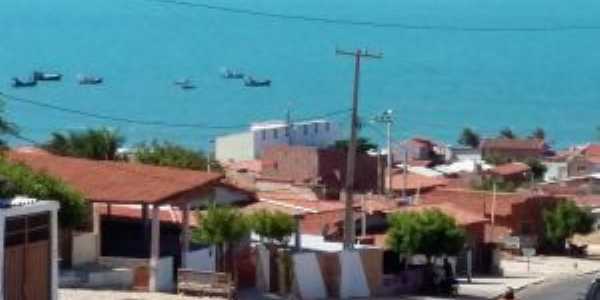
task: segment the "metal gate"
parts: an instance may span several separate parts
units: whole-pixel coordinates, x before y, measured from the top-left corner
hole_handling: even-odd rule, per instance
[[[6,219],[5,249],[4,270],[4,299],[17,300],[46,300],[50,299],[50,253],[49,238],[50,234],[49,225],[50,216],[48,212],[33,215],[14,217]]]

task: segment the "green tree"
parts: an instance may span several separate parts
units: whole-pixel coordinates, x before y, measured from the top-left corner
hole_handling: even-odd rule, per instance
[[[534,130],[531,135],[530,138],[542,140],[544,140],[546,136],[546,134],[543,128],[539,127],[535,129]]]
[[[229,271],[235,275],[235,266],[233,263],[233,253],[234,249],[239,242],[248,236],[250,230],[247,218],[242,215],[238,210],[228,207],[219,207],[212,204],[204,214],[200,213],[197,216],[199,220],[200,227],[192,232],[192,239],[197,242],[210,244],[216,246],[217,267],[219,271]]]
[[[447,215],[436,209],[429,209],[422,212],[408,212],[391,214],[388,218],[389,228],[387,232],[387,243],[389,247],[397,253],[407,255],[422,254],[426,256],[428,263],[431,263],[431,258],[447,255],[449,256],[458,254],[463,248],[466,238],[464,231],[457,226],[453,217]]]
[[[547,170],[547,168],[540,160],[532,158],[530,158],[525,161],[525,162],[530,168],[533,175],[536,180],[540,180],[543,179],[545,174]]]
[[[17,126],[13,123],[9,122],[8,120],[3,117],[4,111],[3,107],[3,103],[4,102],[0,101],[0,137],[1,137],[9,135],[15,136],[13,135],[18,135],[18,130]],[[5,139],[1,138],[0,139],[0,150],[6,150],[8,149],[8,145]]]
[[[290,237],[295,231],[296,227],[293,217],[287,214],[280,212],[271,212],[266,210],[262,210],[252,214],[250,217],[250,222],[252,230],[270,243],[277,245],[287,245]]]
[[[543,214],[544,230],[544,240],[551,249],[562,251],[564,250],[565,241],[576,233],[583,234],[591,232],[594,220],[589,210],[578,207],[573,201],[566,200],[560,202],[553,208],[544,210]]]
[[[515,139],[518,137],[514,133],[510,128],[506,127],[500,131],[499,136],[502,138],[511,139]]]
[[[135,159],[141,163],[161,166],[165,166],[196,170],[207,170],[207,165],[209,161],[207,155],[203,152],[190,149],[183,146],[177,145],[166,141],[161,143],[155,140],[149,144],[143,143],[136,147],[134,154]],[[220,171],[223,169],[216,160],[210,160],[211,170],[216,171]]]
[[[46,150],[57,155],[77,157],[98,160],[118,160],[118,149],[123,145],[125,138],[116,131],[105,128],[99,129],[89,129],[82,131],[70,131],[66,133],[54,132],[51,138],[44,146]]]
[[[479,134],[478,134],[470,128],[464,128],[458,140],[459,144],[473,148],[477,148],[479,146],[480,142],[480,138]]]
[[[0,197],[5,198],[9,198],[19,194],[38,199],[49,200],[54,200],[60,202],[59,218],[59,222],[62,228],[73,228],[80,225],[87,220],[87,207],[82,195],[58,179],[52,177],[45,173],[33,171],[25,165],[8,162],[4,159],[0,159],[0,177],[1,184],[0,193]]]
[[[359,137],[358,139],[357,137],[357,153],[364,153],[362,154],[369,152],[370,150],[374,150],[378,148],[376,144],[371,142],[368,138],[363,137]],[[335,142],[334,147],[334,148],[339,150],[348,151],[349,143],[349,139],[344,139],[346,140],[339,140]]]

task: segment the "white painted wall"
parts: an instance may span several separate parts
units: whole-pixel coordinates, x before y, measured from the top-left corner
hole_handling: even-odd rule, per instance
[[[551,182],[563,180],[567,178],[568,176],[568,169],[567,162],[543,162],[547,169],[545,174],[544,175],[544,181]]]
[[[83,232],[78,232],[73,235],[73,241],[72,264],[76,266],[88,263],[96,262],[99,255],[97,254],[98,249],[97,245],[98,239],[96,234]]]
[[[323,277],[321,271],[320,266],[315,253],[297,253],[292,256],[295,283],[298,289],[300,299],[327,299],[327,294]]]
[[[235,161],[252,160],[256,158],[254,142],[254,136],[252,132],[245,132],[217,137],[215,141],[215,159],[221,162],[225,162],[231,160]]]
[[[209,271],[213,272],[216,270],[215,265],[216,267],[215,257],[216,259],[214,247],[209,247],[200,250],[192,251],[188,252],[186,259],[186,268],[191,269],[197,271]]]
[[[370,292],[366,276],[359,252],[355,251],[343,251],[339,253],[339,255],[341,269],[340,282],[340,299],[357,298],[369,298]]]

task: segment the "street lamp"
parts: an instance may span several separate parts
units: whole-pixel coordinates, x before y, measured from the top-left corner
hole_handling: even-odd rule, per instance
[[[392,195],[392,174],[391,170],[392,166],[391,147],[391,125],[393,124],[393,120],[392,116],[393,110],[389,109],[383,112],[382,114],[375,117],[373,119],[374,122],[386,125],[387,137],[387,177],[388,195]]]

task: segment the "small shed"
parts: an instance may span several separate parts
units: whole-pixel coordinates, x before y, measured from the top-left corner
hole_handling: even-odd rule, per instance
[[[0,241],[1,245],[0,250],[0,300],[26,299],[31,300],[57,300],[58,276],[57,213],[59,206],[55,201],[39,201],[27,198],[18,197],[13,199],[0,200]]]

